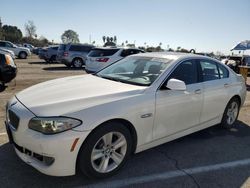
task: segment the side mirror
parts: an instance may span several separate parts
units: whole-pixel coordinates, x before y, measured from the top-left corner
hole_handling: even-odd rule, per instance
[[[171,90],[181,91],[185,91],[186,90],[186,86],[185,82],[182,81],[177,79],[170,79],[165,86],[167,88]]]

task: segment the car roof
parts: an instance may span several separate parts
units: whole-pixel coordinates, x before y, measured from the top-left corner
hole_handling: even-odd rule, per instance
[[[135,56],[148,57],[157,58],[161,58],[172,59],[177,60],[177,59],[194,58],[203,58],[215,60],[216,59],[211,58],[206,56],[200,55],[189,53],[173,52],[150,52],[148,53],[143,53],[132,55]]]
[[[135,47],[119,47],[113,46],[109,46],[107,47],[96,47],[91,50],[99,49],[103,50],[116,49],[131,49],[144,51],[140,49]]]

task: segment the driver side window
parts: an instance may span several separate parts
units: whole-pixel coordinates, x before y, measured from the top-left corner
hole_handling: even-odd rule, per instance
[[[167,81],[173,78],[176,79],[183,81],[186,85],[193,84],[198,82],[198,74],[196,62],[195,60],[188,60],[183,62],[179,65],[177,67],[171,74],[167,80]]]

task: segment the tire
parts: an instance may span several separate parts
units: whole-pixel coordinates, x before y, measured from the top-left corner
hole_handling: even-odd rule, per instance
[[[74,59],[73,59],[72,63],[73,67],[77,68],[81,68],[83,65],[83,60],[80,58],[76,58]]]
[[[132,138],[130,133],[128,129],[122,124],[118,122],[111,122],[105,124],[98,128],[92,133],[87,138],[83,144],[80,150],[78,155],[78,159],[77,168],[81,170],[84,174],[90,178],[102,178],[114,175],[125,163],[130,155],[132,150]],[[96,151],[96,154],[93,152]],[[110,139],[107,138],[111,138],[111,142]]]
[[[26,59],[27,57],[27,53],[23,51],[19,53],[19,58],[22,59]]]
[[[229,129],[233,127],[234,127],[236,121],[238,117],[240,107],[240,103],[238,99],[236,98],[232,98],[228,103],[223,114],[222,120],[221,122],[221,126],[224,128]]]
[[[56,56],[54,55],[52,55],[49,60],[50,63],[52,63],[56,61]]]

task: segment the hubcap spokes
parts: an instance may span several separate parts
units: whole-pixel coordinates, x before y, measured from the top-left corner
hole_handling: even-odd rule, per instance
[[[74,63],[76,67],[81,67],[81,61],[79,60],[75,60],[75,63]]]
[[[121,133],[117,132],[112,132],[105,134],[103,137],[98,140],[93,149],[91,155],[91,162],[94,169],[100,173],[106,173],[111,171],[118,167],[119,165],[123,160],[126,154],[127,148],[127,142],[125,138]]]
[[[228,107],[227,115],[228,119],[227,117],[227,122],[230,126],[231,125],[235,122],[238,112],[238,104],[236,102],[232,102],[229,108]]]

